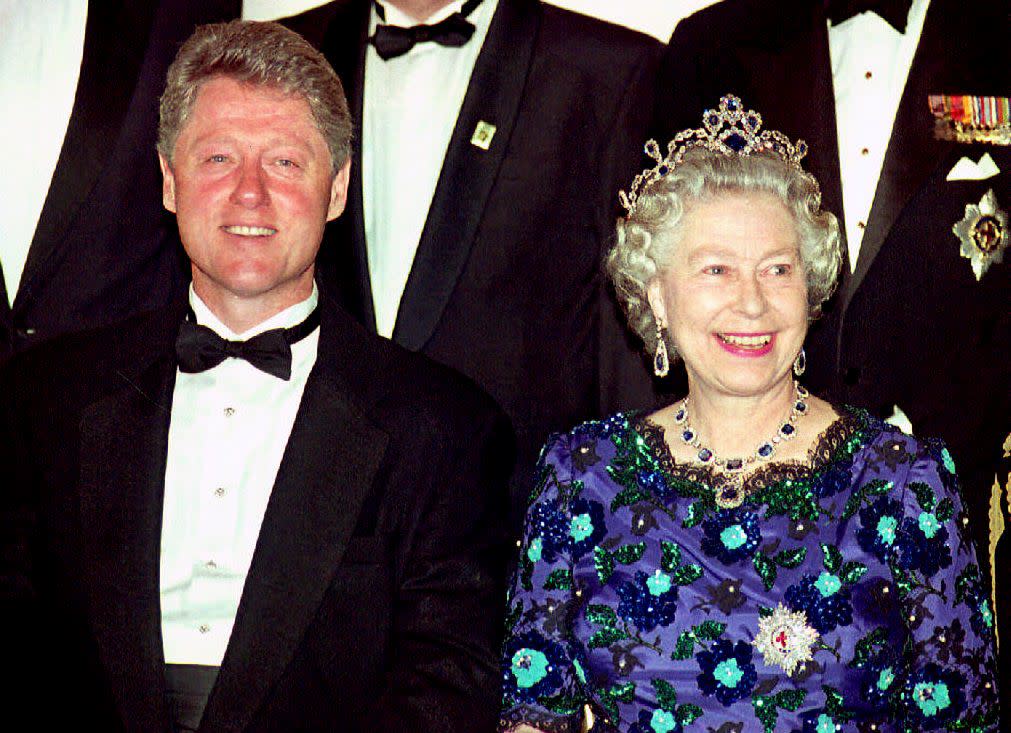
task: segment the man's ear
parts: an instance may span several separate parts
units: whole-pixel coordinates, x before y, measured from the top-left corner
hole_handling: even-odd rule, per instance
[[[159,152],[158,154],[160,166],[163,178],[163,185],[162,189],[163,197],[163,207],[172,213],[176,213],[175,179],[170,164],[163,154]]]
[[[661,283],[660,278],[654,277],[647,285],[646,289],[647,299],[655,320],[657,324],[665,328],[668,324],[666,306]]]
[[[351,165],[350,155],[348,159],[345,163],[337,172],[331,185],[330,199],[327,214],[327,221],[331,221],[338,217],[345,209],[348,189]]]

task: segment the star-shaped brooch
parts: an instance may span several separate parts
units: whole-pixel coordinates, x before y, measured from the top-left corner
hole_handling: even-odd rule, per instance
[[[953,232],[961,242],[960,255],[970,260],[974,276],[979,281],[991,265],[1002,262],[1004,252],[1008,243],[1008,217],[1006,212],[999,208],[992,187],[982,198],[978,204],[970,204],[965,206],[965,216],[952,227]]]
[[[808,624],[806,614],[802,611],[792,611],[779,604],[773,613],[759,620],[759,630],[752,645],[763,654],[763,660],[766,665],[781,667],[788,675],[792,675],[799,664],[813,659],[813,648],[820,638],[818,632]]]

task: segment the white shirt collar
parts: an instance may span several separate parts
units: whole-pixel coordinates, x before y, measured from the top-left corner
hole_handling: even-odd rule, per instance
[[[394,5],[375,1],[372,6],[372,28],[380,22],[401,27],[411,27],[422,24],[431,25],[441,22],[455,13],[460,12],[464,4],[464,0],[455,0],[425,19],[419,20],[405,13]],[[377,4],[382,6],[386,21],[380,21],[376,7]]]
[[[244,332],[240,334],[234,332],[217,317],[195,292],[191,283],[189,291],[189,302],[198,324],[206,326],[223,338],[229,340],[244,340],[271,329],[292,327],[304,321],[317,305],[318,301],[318,287],[314,281],[312,292],[308,298],[287,308]]]
[[[923,24],[929,0],[913,0],[907,15],[905,33],[901,34],[893,27],[873,11],[866,11],[857,14],[838,24],[834,24],[829,20],[829,27],[833,29],[838,28],[845,28],[849,25],[860,23],[863,16],[867,16],[866,20],[872,20],[882,23],[893,33],[897,35],[910,35],[910,31],[915,31],[912,36],[918,38]]]

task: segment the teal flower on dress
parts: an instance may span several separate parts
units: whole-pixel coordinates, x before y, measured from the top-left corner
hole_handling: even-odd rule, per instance
[[[837,733],[837,723],[830,715],[824,712],[818,713],[809,713],[803,716],[803,722],[802,733]]]
[[[617,588],[619,602],[617,612],[619,616],[632,622],[642,631],[651,631],[658,626],[667,626],[673,621],[677,609],[678,587],[671,582],[671,577],[661,571],[647,575],[644,571],[636,571],[633,581],[627,581]]]
[[[527,556],[530,561],[535,563],[541,560],[543,548],[543,541],[540,537],[536,537],[531,541],[527,550]]]
[[[956,468],[955,463],[950,453],[947,448],[943,448],[941,451],[942,462],[945,469],[951,474],[956,474]]]
[[[851,588],[843,587],[838,576],[823,571],[818,577],[811,574],[804,575],[799,583],[788,587],[785,594],[786,603],[792,610],[805,612],[809,623],[821,634],[827,633],[839,626],[846,626],[852,623]]]
[[[672,583],[671,576],[658,569],[647,579],[646,583],[651,595],[658,596],[662,595],[670,590]]]
[[[932,539],[937,533],[941,526],[934,514],[929,512],[923,512],[919,516],[918,523],[919,528],[927,539]]]
[[[929,663],[920,670],[909,676],[902,691],[902,701],[910,718],[916,729],[924,730],[944,727],[964,709],[963,678],[957,672],[933,663]]]
[[[677,727],[677,722],[671,713],[660,709],[656,709],[651,716],[650,725],[652,730],[658,733],[669,733]]]
[[[737,509],[719,511],[703,523],[702,549],[706,554],[716,558],[725,565],[730,565],[753,557],[761,541],[761,533],[757,517],[754,512]]]
[[[523,688],[531,687],[541,680],[547,675],[548,667],[547,657],[540,651],[523,647],[513,654],[511,670],[516,681],[517,686]]]
[[[894,556],[897,533],[903,514],[902,505],[897,501],[886,496],[881,496],[873,503],[862,508],[859,513],[861,527],[856,533],[858,543],[863,550],[872,554],[879,559],[886,562]]]
[[[600,502],[578,499],[571,504],[570,511],[569,534],[573,559],[577,559],[593,549],[606,533],[605,511],[603,506]]]
[[[834,594],[840,590],[842,584],[838,576],[827,572],[822,572],[818,577],[814,584],[823,597],[828,597]]]
[[[530,631],[508,639],[503,651],[502,664],[503,689],[507,697],[520,701],[531,703],[536,702],[538,698],[558,691],[563,679],[561,671],[568,655],[559,644],[548,639],[535,632]]]
[[[752,646],[744,641],[732,642],[726,639],[717,639],[710,648],[696,655],[701,672],[696,678],[700,691],[707,696],[714,695],[724,706],[728,706],[750,694],[757,680],[757,673],[752,661]]]

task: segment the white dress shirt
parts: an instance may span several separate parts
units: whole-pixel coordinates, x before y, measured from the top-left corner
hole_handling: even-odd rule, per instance
[[[922,29],[929,0],[914,0],[909,11],[905,33],[901,33],[874,12],[864,12],[828,29],[835,101],[843,200],[843,223],[846,234],[851,272],[855,268],[895,118]]]
[[[456,48],[442,46],[434,42],[418,43],[407,54],[384,61],[370,44],[366,52],[362,128],[362,166],[363,208],[367,254],[378,333],[389,338],[393,333],[400,302],[411,269],[449,143],[478,56],[498,1],[484,0],[467,16],[477,29],[466,45]],[[420,23],[392,5],[383,4],[386,24],[408,27]],[[433,25],[461,10],[464,0],[456,0],[422,22]],[[380,21],[374,4],[370,22],[370,37]]]
[[[81,66],[88,8],[88,0],[3,0],[0,5],[0,153],[4,171],[0,178],[0,257],[9,303],[13,304],[38,222],[60,154],[73,107]]]
[[[265,373],[241,359],[230,358],[208,371],[191,374],[177,372],[172,404],[166,468],[160,566],[160,589],[164,653],[166,663],[221,665],[265,511],[310,371],[316,360],[319,328],[292,346],[292,374],[288,382]],[[290,327],[301,323],[317,305],[318,295],[315,286],[311,296],[242,334],[236,334],[218,320],[191,289],[190,302],[197,321],[229,340],[247,339],[269,329]]]

